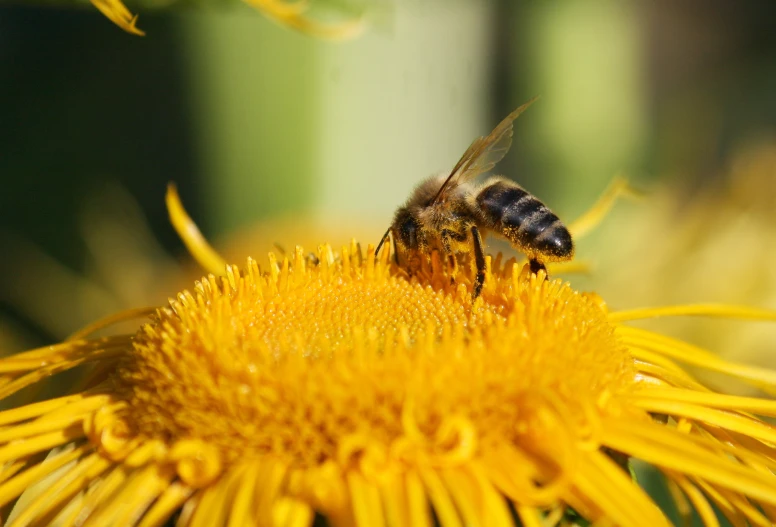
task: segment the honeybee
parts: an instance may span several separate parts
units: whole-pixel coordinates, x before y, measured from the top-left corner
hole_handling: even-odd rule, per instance
[[[377,253],[390,234],[393,238],[397,264],[400,252],[410,275],[418,270],[423,258],[427,258],[434,249],[452,259],[463,252],[473,254],[476,274],[472,290],[472,300],[476,299],[481,291],[485,274],[485,259],[482,236],[491,232],[506,238],[512,246],[529,257],[531,271],[546,270],[544,263],[571,259],[575,253],[571,234],[558,217],[539,200],[519,185],[505,178],[496,176],[488,178],[481,186],[475,186],[472,179],[489,171],[505,156],[511,145],[513,133],[513,121],[535,101],[536,97],[512,112],[487,136],[475,139],[449,174],[429,178],[417,186],[405,204],[396,210],[393,221],[377,246]]]

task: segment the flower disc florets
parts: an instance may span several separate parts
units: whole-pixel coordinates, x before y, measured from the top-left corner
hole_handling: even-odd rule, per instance
[[[342,470],[357,468],[365,473],[408,464],[455,465],[484,454],[481,445],[533,454],[551,464],[581,435],[594,436],[595,418],[612,395],[633,388],[633,364],[596,297],[580,294],[559,281],[547,281],[510,262],[489,272],[482,297],[472,304],[468,271],[446,268],[435,258],[416,280],[408,281],[399,268],[353,247],[334,259],[329,248],[321,248],[315,265],[306,260],[299,248],[294,263],[270,261],[270,271],[264,274],[252,259],[243,273],[230,266],[225,277],[209,277],[197,283],[194,294],[184,292],[136,335],[133,352],[125,358],[115,380],[127,403],[125,419],[138,435],[171,443],[195,438],[217,449],[221,460],[270,455],[293,467],[310,468],[333,462]]]

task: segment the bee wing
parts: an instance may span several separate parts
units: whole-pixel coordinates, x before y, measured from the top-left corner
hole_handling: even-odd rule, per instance
[[[444,200],[444,195],[451,191],[458,185],[490,170],[505,156],[511,145],[513,133],[513,121],[539,98],[537,96],[520,106],[503,119],[488,136],[478,138],[471,144],[455,166],[448,177],[440,188],[431,204]]]

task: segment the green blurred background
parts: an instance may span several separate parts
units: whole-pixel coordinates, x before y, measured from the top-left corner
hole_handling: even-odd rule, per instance
[[[535,2],[457,0],[383,1],[366,5],[368,27],[362,36],[343,42],[322,41],[278,26],[244,4],[173,4],[165,9],[129,4],[148,36],[140,38],[125,34],[87,4],[40,6],[19,2],[0,5],[0,232],[3,276],[2,317],[37,343],[60,337],[64,329],[41,321],[41,302],[59,310],[78,309],[68,291],[28,289],[29,284],[60,271],[71,278],[89,273],[96,257],[117,276],[133,264],[116,246],[108,259],[84,234],[84,224],[136,227],[143,217],[149,226],[145,237],[159,242],[149,250],[180,254],[182,248],[167,222],[163,196],[167,181],[177,181],[184,202],[207,235],[215,239],[270,217],[297,217],[313,225],[332,217],[353,219],[376,243],[395,208],[421,178],[450,168],[475,136],[484,134],[512,109],[538,93],[543,98],[518,120],[512,151],[497,169],[521,182],[565,218],[573,218],[589,206],[616,173],[624,173],[646,188],[655,180],[686,182],[683,193],[706,186],[728,169],[731,153],[746,143],[776,136],[776,4],[767,1]],[[25,295],[36,295],[38,307],[25,307]],[[289,246],[296,242],[279,232],[276,242]],[[122,240],[118,234],[102,233],[103,238]]]

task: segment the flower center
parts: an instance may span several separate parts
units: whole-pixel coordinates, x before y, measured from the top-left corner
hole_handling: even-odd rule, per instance
[[[368,452],[374,457],[423,455],[438,462],[475,454],[479,445],[488,442],[520,443],[550,432],[568,420],[586,422],[593,408],[605,406],[606,394],[628,390],[633,384],[633,361],[616,339],[600,303],[558,281],[545,281],[511,264],[488,272],[481,300],[470,301],[471,273],[465,269],[450,270],[436,258],[411,281],[392,264],[361,255],[354,247],[335,259],[325,247],[317,265],[308,264],[299,250],[293,264],[270,262],[270,271],[263,274],[252,260],[243,274],[230,267],[226,277],[202,279],[193,294],[186,292],[137,333],[133,351],[124,362],[115,382],[127,403],[126,420],[137,433],[171,442],[195,438],[217,447],[226,460],[237,456],[273,454],[296,466],[315,466],[334,459],[343,464]]]

